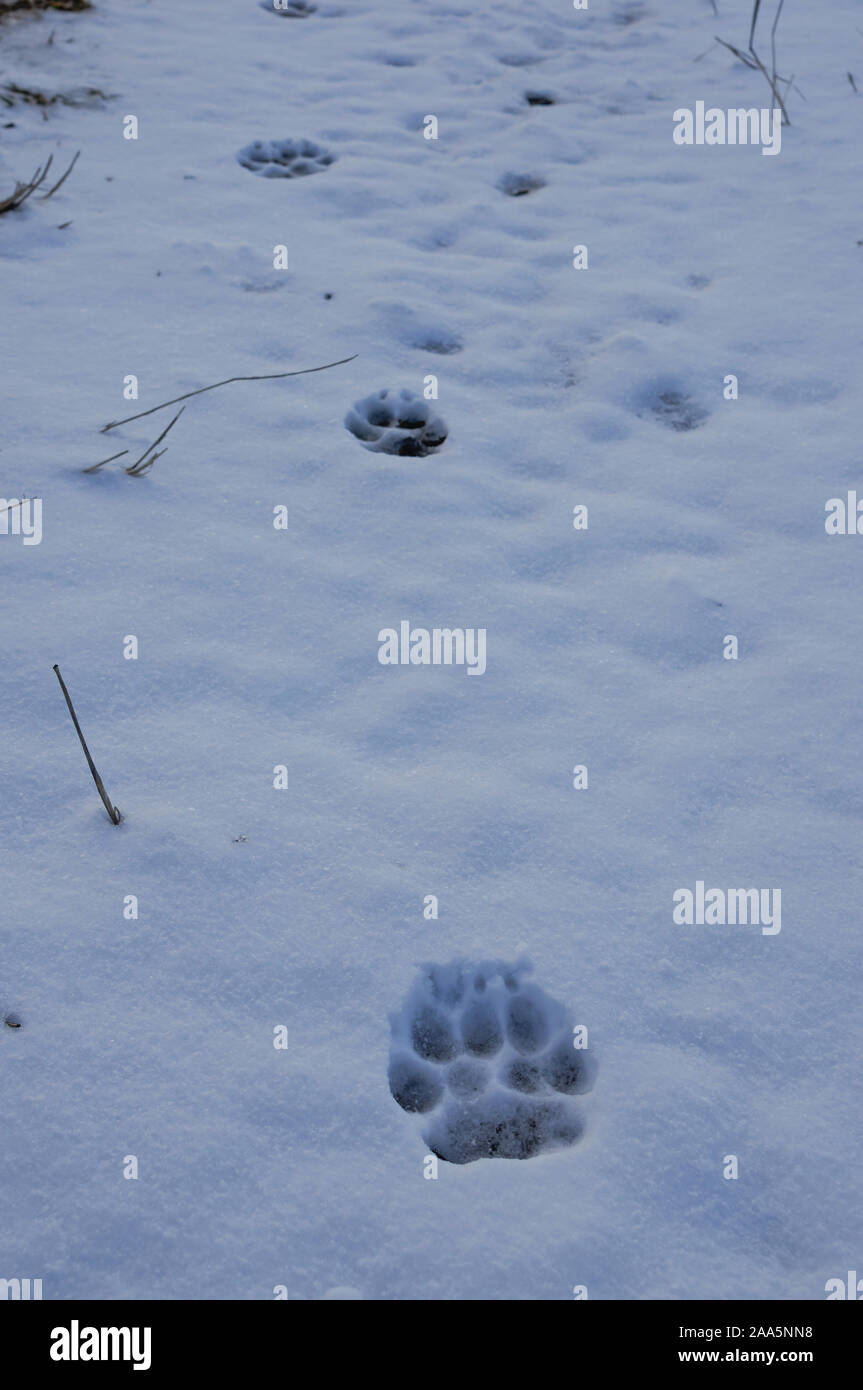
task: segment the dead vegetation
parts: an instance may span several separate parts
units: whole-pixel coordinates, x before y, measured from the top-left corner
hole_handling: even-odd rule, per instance
[[[776,32],[784,4],[784,0],[778,1],[770,33],[771,58],[769,70],[755,49],[755,35],[761,8],[762,0],[754,0],[751,21],[747,52],[716,36],[716,41],[731,52],[740,61],[753,70],[761,72],[769,86],[777,107],[782,111],[782,124],[787,126],[791,125],[786,108],[786,100],[788,92],[794,85],[794,77],[786,78],[780,76],[777,71],[776,60]],[[785,88],[784,98],[780,90],[781,83]]]
[[[36,89],[23,87],[13,81],[0,87],[0,102],[9,108],[22,104],[34,106],[41,109],[43,118],[47,120],[50,108],[56,105],[62,105],[68,107],[94,107],[112,98],[98,88],[84,87],[64,92],[49,93]]]
[[[11,195],[4,199],[0,199],[0,215],[18,208],[40,188],[44,185],[53,161],[53,155],[50,155],[44,165],[37,168],[29,180],[23,183],[16,180],[15,187]],[[41,196],[41,201],[48,199],[61,187],[71,172],[80,154],[79,150],[60,179]]]
[[[240,382],[282,379],[299,375],[316,373],[354,360],[356,353],[348,358],[310,369],[302,369],[279,373],[249,376],[235,376],[189,392],[129,417],[106,424],[100,432],[105,433],[169,406],[229,384]]]
[[[0,19],[14,12],[34,12],[55,11],[78,12],[93,8],[91,0],[0,0]]]
[[[70,714],[95,784],[110,819],[115,824],[119,824],[123,819],[121,812],[111,801],[107,793],[101,778],[96,768],[85,740],[70,696],[57,664],[52,666],[60,685]]]
[[[272,374],[248,376],[235,376],[189,392],[122,420],[108,422],[100,432],[104,433],[150,415],[169,406],[232,383],[280,379],[322,371],[354,360],[357,354],[350,357],[317,367]],[[187,407],[182,406],[161,433],[132,465],[123,468],[127,475],[134,477],[142,477],[167,450],[167,446],[161,449],[157,447],[165,438]],[[129,450],[125,449],[81,470],[84,474],[96,474],[106,465],[127,455]]]
[[[145,450],[143,454],[130,466],[126,467],[124,471],[130,476],[139,477],[146,473],[159,457],[167,451],[167,446],[160,450],[156,448],[166,436],[183,412],[186,407],[181,408],[162,432]],[[106,464],[126,455],[129,450],[124,450],[119,453],[86,468],[81,471],[87,473],[95,473]]]
[[[138,477],[145,473],[159,457],[167,451],[167,447],[157,451],[157,447],[162,441],[185,410],[185,405],[181,408],[162,432],[152,444],[148,447],[137,461],[125,469],[126,473],[130,476]]]

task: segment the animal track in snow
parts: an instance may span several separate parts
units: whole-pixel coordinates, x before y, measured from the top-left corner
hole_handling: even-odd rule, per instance
[[[401,343],[416,350],[441,355],[452,355],[462,351],[464,344],[461,335],[448,325],[447,321],[436,314],[412,308],[400,303],[393,304],[383,302],[372,305],[376,322],[384,334],[395,337]]]
[[[445,442],[448,432],[447,427],[441,417],[433,413],[428,403],[404,388],[400,391],[384,390],[374,393],[355,404],[345,417],[344,425],[368,450],[404,456],[423,457],[437,450]]]
[[[617,6],[612,15],[612,21],[616,26],[627,27],[645,18],[647,13],[641,0],[637,0],[634,4],[626,4]]]
[[[660,393],[651,406],[652,412],[664,424],[676,431],[690,431],[704,424],[708,417],[708,412],[694,402],[692,398],[682,392],[674,390],[668,390]]]
[[[546,186],[545,180],[540,177],[524,174],[507,173],[502,176],[497,184],[497,189],[511,197],[525,196]]]
[[[638,416],[652,416],[665,426],[677,432],[691,431],[705,424],[711,413],[690,394],[679,378],[664,376],[641,385],[630,396],[631,407]]]
[[[286,139],[279,141],[255,141],[241,150],[237,156],[238,162],[244,167],[261,176],[269,178],[297,178],[321,172],[334,163],[337,157],[326,149],[309,140],[296,140]]]
[[[439,355],[451,355],[462,351],[463,343],[456,335],[447,333],[437,333],[433,331],[423,337],[419,337],[411,345],[418,350]]]
[[[542,56],[534,54],[508,54],[498,57],[497,61],[505,66],[518,68],[523,67],[532,66],[546,60]]]
[[[531,967],[524,961],[515,964],[456,961],[447,966],[425,965],[399,1014],[393,1015],[389,1079],[392,1096],[404,1110],[424,1116],[422,1138],[439,1158],[458,1165],[493,1157],[523,1159],[575,1144],[583,1136],[583,1120],[573,1097],[591,1089],[594,1069],[586,1051],[574,1048],[571,1021],[565,1008],[523,977]]]

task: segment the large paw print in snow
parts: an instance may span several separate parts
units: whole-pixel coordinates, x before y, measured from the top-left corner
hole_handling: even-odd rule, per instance
[[[269,178],[295,178],[322,172],[336,161],[336,156],[313,141],[284,139],[280,141],[255,141],[241,150],[237,155],[238,162],[244,167],[261,176]]]
[[[345,417],[344,426],[370,450],[404,456],[423,457],[440,448],[447,438],[448,429],[441,417],[433,413],[428,403],[404,388],[400,391],[384,390],[374,393],[355,404]]]
[[[399,1014],[393,1016],[389,1079],[391,1094],[404,1110],[425,1116],[421,1136],[440,1159],[462,1165],[483,1158],[525,1159],[576,1143],[583,1133],[582,1117],[573,1097],[592,1088],[593,1068],[585,1050],[575,1049],[571,1021],[564,1007],[522,977],[531,969],[525,961],[511,967],[497,961],[472,965],[459,960],[447,966],[426,965]]]

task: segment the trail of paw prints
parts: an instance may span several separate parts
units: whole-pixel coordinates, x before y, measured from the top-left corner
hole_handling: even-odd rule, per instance
[[[358,401],[345,417],[344,426],[369,450],[404,456],[423,457],[439,449],[447,438],[448,430],[442,418],[434,413],[427,402],[405,389],[398,391],[385,389]]]
[[[425,965],[400,1012],[391,1018],[392,1036],[388,1083],[393,1097],[404,1110],[424,1116],[421,1134],[433,1153],[450,1164],[465,1164],[484,1158],[526,1159],[577,1143],[585,1130],[580,1108],[574,1099],[593,1087],[594,1067],[586,1049],[576,1050],[570,1017],[564,1007],[524,978],[531,968],[526,961],[511,966],[500,962],[469,963],[458,960],[447,966]]]
[[[310,140],[285,140],[268,141],[256,140],[238,152],[237,159],[240,164],[254,173],[267,178],[298,178],[322,172],[335,162],[337,157],[325,148]]]

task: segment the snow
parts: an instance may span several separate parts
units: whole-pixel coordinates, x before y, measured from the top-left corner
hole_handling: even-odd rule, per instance
[[[57,195],[0,217],[6,397],[1,494],[43,498],[43,541],[1,534],[4,775],[0,1010],[22,1024],[0,1030],[4,1127],[0,1276],[42,1278],[45,1298],[268,1298],[283,1284],[290,1299],[569,1299],[578,1284],[594,1299],[823,1299],[825,1282],[859,1266],[860,1019],[859,537],[825,534],[825,503],[859,485],[861,222],[853,175],[860,133],[863,44],[854,0],[811,11],[788,0],[776,35],[779,70],[796,78],[780,153],[673,143],[676,108],[769,106],[767,84],[712,41],[746,42],[749,0],[638,3],[428,4],[420,0],[356,0],[290,18],[250,0],[101,0],[93,11],[0,23],[0,85],[110,94],[86,106],[0,107],[0,196],[53,154],[56,174],[82,155]],[[579,1142],[517,1161],[444,1162],[428,1181],[422,1132],[389,1092],[390,1023],[415,990],[418,963],[529,960],[535,986],[588,1030],[596,1073]],[[449,437],[423,458],[371,451],[344,424],[355,403],[403,390],[420,399],[432,374]],[[487,631],[487,670],[378,663],[378,633],[402,623]],[[782,890],[782,930],[673,923],[673,893],[707,886]],[[155,465],[140,479],[123,471],[169,423],[165,410],[102,435],[100,427],[221,379],[306,369],[356,354],[353,362],[309,376],[234,384],[189,400]],[[257,140],[335,155],[310,178],[258,177],[237,160]],[[57,662],[121,825],[107,821],[51,668]],[[81,470],[124,448],[130,455],[88,476]],[[722,398],[727,374],[739,377],[739,400]]]

